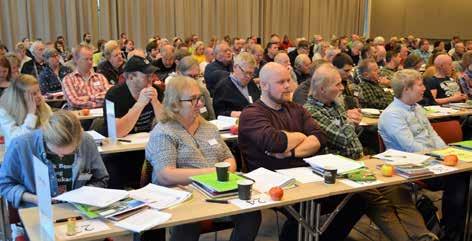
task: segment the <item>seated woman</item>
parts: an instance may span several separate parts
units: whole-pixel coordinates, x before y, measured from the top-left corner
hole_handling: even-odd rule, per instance
[[[21,62],[17,55],[14,53],[7,53],[5,56],[9,62],[10,64],[11,69],[10,76],[10,80],[17,80],[20,74],[20,68]]]
[[[51,114],[51,109],[45,102],[40,92],[39,84],[36,78],[31,75],[21,74],[18,79],[12,82],[10,87],[4,91],[4,93],[0,99],[0,129],[5,137],[5,143],[7,149],[10,142],[14,137],[24,134],[41,126],[45,123]]]
[[[223,161],[230,163],[230,171],[236,171],[235,161],[229,149],[221,138],[216,127],[203,119],[200,115],[200,110],[204,105],[201,91],[196,81],[191,78],[182,76],[175,76],[166,86],[163,111],[158,117],[158,123],[151,133],[149,142],[146,148],[146,157],[153,166],[152,183],[167,186],[174,186],[179,184],[186,185],[190,183],[190,176],[213,172],[215,171],[214,164]],[[253,212],[231,216],[235,226],[230,240],[254,240],[260,225],[261,217],[260,212]],[[171,231],[171,240],[198,240],[200,231],[198,222],[174,227]]]
[[[89,185],[103,187],[107,186],[108,174],[92,137],[83,131],[79,120],[73,113],[61,110],[53,114],[44,124],[40,129],[18,137],[13,140],[5,155],[4,162],[1,167],[0,172],[0,194],[5,197],[15,208],[31,206],[37,203],[36,188],[34,179],[33,162],[31,156],[35,156],[48,166],[50,174],[55,174],[50,176],[51,190],[51,195],[56,196],[66,191],[73,190],[85,185]]]
[[[214,112],[212,99],[209,92],[202,82],[199,78],[199,67],[198,63],[195,59],[190,56],[186,56],[180,60],[176,67],[177,75],[181,75],[190,77],[194,79],[198,84],[201,92],[204,99],[204,105],[200,111],[201,116],[207,120],[214,120],[216,117]]]
[[[72,70],[65,66],[60,63],[60,57],[59,53],[56,49],[52,48],[47,48],[43,55],[45,62],[46,60],[47,66],[39,74],[38,78],[40,85],[41,94],[48,96],[55,93],[62,92],[62,79],[68,74],[72,72]]]

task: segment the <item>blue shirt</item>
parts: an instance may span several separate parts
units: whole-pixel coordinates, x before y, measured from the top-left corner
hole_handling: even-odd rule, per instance
[[[428,51],[423,51],[419,49],[414,50],[411,54],[416,54],[422,58],[425,64],[427,64],[429,60],[429,59],[432,55],[432,53]]]
[[[386,148],[409,152],[417,152],[440,148],[447,146],[444,142],[438,135],[432,127],[423,108],[419,104],[411,105],[411,106],[404,103],[396,97],[393,102],[384,110],[380,116],[378,127],[378,130],[385,144]]]
[[[32,203],[23,203],[21,199],[24,192],[36,194],[34,172],[32,156],[35,156],[48,166],[49,171],[51,196],[58,196],[58,182],[54,170],[53,163],[46,158],[46,153],[42,130],[39,129],[13,139],[5,154],[3,163],[0,169],[0,194],[10,202],[15,208],[32,206]],[[102,187],[106,186],[109,178],[108,173],[103,162],[92,137],[88,134],[84,132],[82,136],[81,142],[76,152],[72,166],[72,188],[76,189],[82,186],[87,185]]]

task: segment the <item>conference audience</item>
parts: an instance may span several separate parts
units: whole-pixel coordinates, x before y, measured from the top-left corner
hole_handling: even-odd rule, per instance
[[[260,71],[262,98],[244,109],[240,117],[238,142],[242,153],[246,160],[249,171],[262,167],[272,170],[305,166],[309,165],[302,158],[314,155],[326,146],[326,136],[319,126],[302,106],[290,101],[291,95],[289,70],[277,63],[268,63]],[[358,195],[354,195],[346,204],[344,208],[338,213],[329,227],[322,234],[320,240],[344,240],[352,228],[363,214],[365,205]],[[284,224],[279,236],[279,241],[297,240],[298,221],[286,213],[287,220]],[[336,205],[342,197],[337,196],[321,200],[324,213],[330,205]]]
[[[236,162],[229,149],[221,138],[217,128],[205,120],[200,115],[200,109],[204,106],[202,94],[198,83],[190,77],[178,76],[171,79],[166,87],[162,114],[158,116],[158,122],[151,133],[150,139],[146,147],[146,158],[153,166],[152,183],[165,186],[186,185],[191,183],[190,176],[214,172],[214,164],[218,162],[228,162],[230,166],[229,170],[233,173],[236,169]],[[259,211],[229,216],[235,225],[231,235],[230,241],[245,240],[255,240],[261,221],[261,215]],[[198,240],[200,233],[200,223],[191,223],[172,227],[170,240],[174,241],[187,240]]]
[[[39,84],[36,78],[30,75],[22,74],[19,78],[11,83],[10,87],[6,89],[0,99],[0,124],[1,132],[5,138],[5,145],[8,150],[10,143],[13,138],[29,132],[45,124],[51,113],[51,109],[45,102],[41,94]]]
[[[92,67],[92,55],[93,51],[89,46],[81,45],[74,49],[73,56],[74,60],[77,64],[77,67],[74,72],[64,77],[63,82],[63,89],[64,95],[69,105],[69,108],[75,109],[90,108],[98,108],[102,107],[106,92],[110,87],[107,79],[102,74],[94,72]]]
[[[15,208],[35,206],[39,201],[36,193],[39,188],[35,184],[34,161],[33,156],[40,160],[48,169],[52,197],[56,196],[68,191],[79,188],[85,185],[103,187],[107,187],[108,174],[92,137],[84,132],[76,115],[70,112],[61,110],[56,112],[44,122],[41,128],[13,139],[5,154],[4,161],[0,169],[0,194]]]

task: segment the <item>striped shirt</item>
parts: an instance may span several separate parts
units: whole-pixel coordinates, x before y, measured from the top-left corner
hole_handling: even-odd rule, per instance
[[[104,98],[107,91],[111,86],[109,84],[106,78],[102,74],[91,72],[88,80],[84,79],[82,75],[76,70],[70,74],[63,78],[63,88],[64,94],[70,106],[75,109],[88,108],[98,108],[103,106]],[[87,101],[85,97],[89,97]]]

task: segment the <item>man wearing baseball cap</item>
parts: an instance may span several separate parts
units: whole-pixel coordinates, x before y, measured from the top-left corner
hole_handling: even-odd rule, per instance
[[[125,79],[124,83],[113,86],[106,94],[105,99],[114,102],[117,134],[118,137],[123,137],[129,134],[141,132],[148,132],[152,130],[152,125],[155,118],[161,110],[161,101],[163,98],[163,91],[156,86],[152,85],[151,75],[158,69],[138,54],[130,58],[125,66],[123,75]],[[110,173],[110,187],[121,188],[130,184],[134,188],[135,181],[139,180],[140,169],[144,160],[144,151],[121,153],[117,162],[106,162],[108,168]],[[120,183],[126,180],[133,180],[133,183]],[[116,167],[116,172],[124,172],[115,174],[113,172]],[[106,113],[106,105],[104,105],[104,113]],[[105,116],[105,125],[107,125],[106,116]],[[130,175],[133,176],[129,178],[124,178]],[[122,157],[125,153],[127,157]]]

